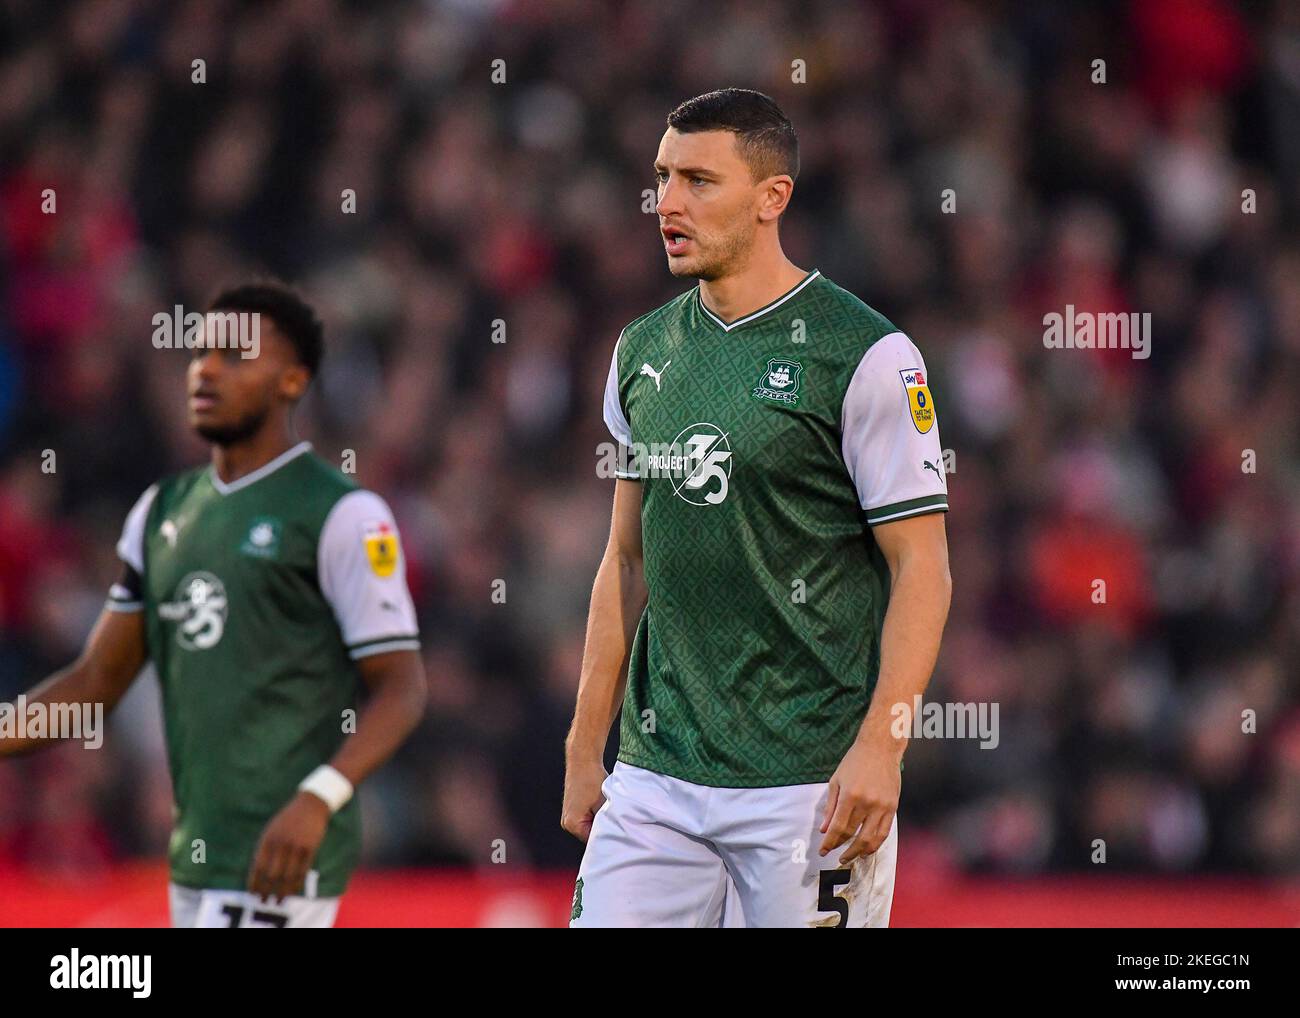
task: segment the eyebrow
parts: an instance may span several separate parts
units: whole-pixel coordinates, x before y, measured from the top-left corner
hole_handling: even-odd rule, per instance
[[[677,167],[677,172],[683,175],[693,177],[706,177],[718,179],[720,175],[716,171],[701,167],[684,167]],[[657,172],[666,172],[668,168],[662,164],[656,161],[653,168]]]

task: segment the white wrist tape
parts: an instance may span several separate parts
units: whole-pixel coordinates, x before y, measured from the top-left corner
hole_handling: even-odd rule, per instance
[[[353,797],[354,789],[350,781],[330,765],[321,765],[299,784],[298,789],[313,794],[325,802],[332,814],[337,812]]]

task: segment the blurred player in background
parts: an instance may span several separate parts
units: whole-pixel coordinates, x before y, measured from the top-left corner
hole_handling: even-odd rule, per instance
[[[256,355],[220,341],[210,313],[188,371],[189,425],[212,445],[212,464],[164,479],[146,490],[129,514],[117,549],[124,568],[79,660],[40,685],[27,700],[45,704],[117,704],[149,658],[159,673],[176,814],[170,849],[172,925],[179,927],[330,927],[361,848],[360,812],[353,788],[392,755],[419,721],[427,697],[415,618],[394,518],[382,498],[357,486],[293,437],[292,413],[319,368],[324,338],[314,311],[291,290],[277,283],[253,283],[223,292],[209,312],[259,316]],[[0,740],[0,756],[31,750],[47,739]],[[358,717],[358,675],[370,692]]]
[[[659,220],[670,271],[700,285],[626,326],[616,343],[604,400],[604,420],[624,452],[616,484],[611,535],[594,584],[576,711],[568,741],[563,827],[587,842],[572,909],[572,926],[715,926],[735,906],[751,926],[888,926],[893,891],[901,760],[907,743],[892,708],[924,692],[936,659],[951,594],[943,514],[948,500],[938,429],[921,355],[906,335],[850,293],[785,258],[777,231],[798,174],[798,139],[774,101],[759,92],[730,88],[688,100],[671,113],[655,162]],[[608,777],[601,759],[619,702],[623,703],[620,759]]]

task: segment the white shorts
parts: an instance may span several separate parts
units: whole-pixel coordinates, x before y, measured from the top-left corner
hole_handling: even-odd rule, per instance
[[[172,928],[332,928],[341,898],[311,898],[290,896],[277,903],[275,899],[265,901],[258,895],[245,891],[190,889],[173,883],[168,886]]]
[[[601,787],[606,801],[595,817],[575,888],[571,927],[887,927],[892,903],[897,847],[897,816],[881,849],[842,868],[838,861],[847,844],[822,857],[818,853],[829,785],[822,783],[763,788],[722,788],[699,785],[619,762]]]

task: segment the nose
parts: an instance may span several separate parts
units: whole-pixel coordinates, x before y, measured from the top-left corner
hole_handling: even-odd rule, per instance
[[[208,379],[219,373],[222,361],[221,351],[213,347],[197,348],[193,351],[191,369],[202,379]]]
[[[680,214],[684,209],[680,198],[681,192],[680,186],[670,173],[668,181],[661,183],[656,210],[660,217],[665,217],[676,214]]]

